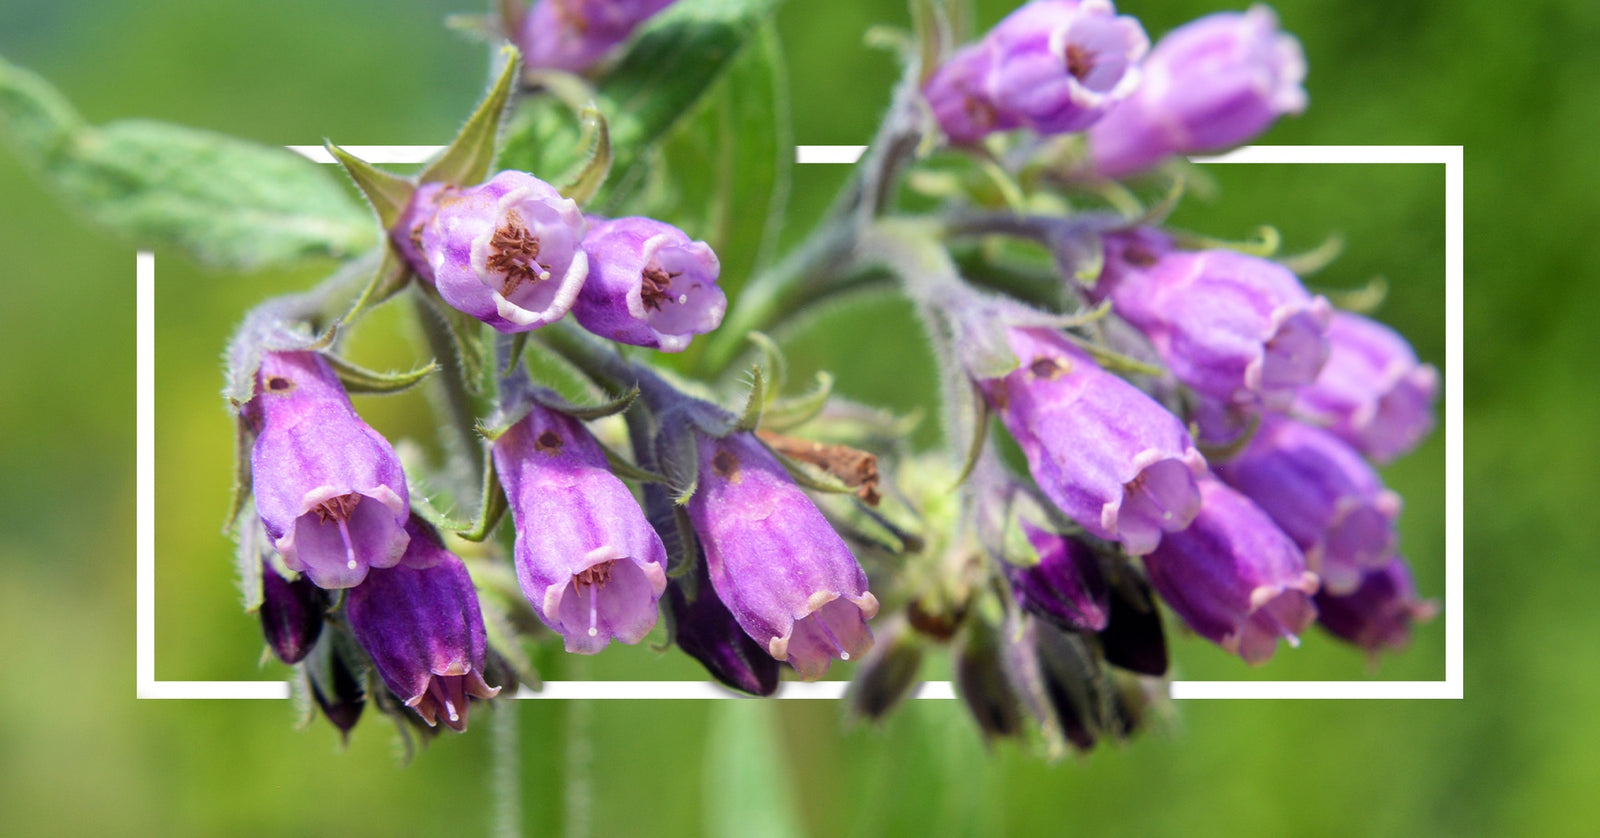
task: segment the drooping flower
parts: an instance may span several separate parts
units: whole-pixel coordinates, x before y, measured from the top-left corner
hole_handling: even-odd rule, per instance
[[[669,580],[664,601],[672,620],[674,642],[686,653],[700,662],[715,679],[728,686],[754,695],[765,696],[775,693],[779,682],[779,663],[743,629],[715,591],[702,561],[697,560],[689,578]]]
[[[588,654],[598,653],[612,641],[639,643],[657,623],[657,602],[666,588],[665,548],[626,485],[612,473],[603,450],[578,420],[534,402],[527,416],[505,431],[494,443],[493,457],[516,527],[514,558],[522,591],[543,621],[564,637],[566,651]]]
[[[298,663],[309,653],[319,637],[327,604],[323,592],[304,575],[291,580],[284,579],[273,567],[271,562],[263,560],[261,566],[262,600],[258,611],[266,641],[280,660],[288,664]]]
[[[1275,15],[1265,6],[1258,5],[1243,13],[1216,13],[1188,23],[1161,38],[1141,66],[1143,76],[1137,91],[1089,130],[1089,150],[1096,172],[1115,179],[1146,169],[1171,155],[1219,151],[1246,142],[1268,128],[1282,115],[1303,112],[1307,99],[1302,85],[1307,67],[1300,43],[1292,36],[1279,31]]]
[[[572,307],[588,274],[588,260],[580,245],[587,225],[575,202],[562,196],[552,185],[520,171],[502,171],[482,185],[459,189],[418,190],[393,235],[402,253],[420,253],[423,262],[413,265],[419,275],[431,280],[444,302],[506,333],[528,331],[559,319]],[[412,236],[419,218],[425,218],[419,236]]]
[[[1039,555],[1039,563],[1028,568],[1004,563],[1004,569],[1012,587],[1013,594],[1023,609],[1070,632],[1097,632],[1106,628],[1110,606],[1108,587],[1097,558],[1088,547],[1079,542],[1023,522],[1024,533]]]
[[[1050,329],[1012,328],[1005,333],[1020,366],[1002,377],[978,379],[979,388],[1024,452],[1031,473],[1041,490],[1060,510],[1096,537],[1120,541],[1131,555],[1149,553],[1165,534],[1184,528],[1194,517],[1201,501],[1195,482],[1206,466],[1180,421],[1138,388],[1099,367],[1090,356]]]
[[[404,474],[392,446],[357,415],[334,371],[317,352],[264,352],[257,376],[256,395],[241,412],[257,433],[251,457],[252,487],[261,521],[288,568],[307,575],[320,588],[347,588],[360,584],[371,567],[390,567],[400,560],[408,541],[404,526],[409,516],[409,497]]]
[[[1319,586],[1316,575],[1307,570],[1301,552],[1258,506],[1220,481],[1208,476],[1199,483],[1202,500],[1200,511],[1188,529],[1169,534],[1144,560],[1152,586],[1194,631],[1253,664],[1264,663],[1273,656],[1280,636],[1294,645],[1317,615],[1311,598]]]
[[[1133,92],[1139,83],[1138,63],[1149,48],[1148,39],[1136,18],[1117,15],[1110,0],[1033,0],[1006,17],[986,36],[994,51],[988,89],[996,110],[1042,134],[1056,134],[1086,129]]]
[[[1353,591],[1366,572],[1383,567],[1392,555],[1397,541],[1395,522],[1402,504],[1398,495],[1386,488],[1373,468],[1355,451],[1329,432],[1278,416],[1266,417],[1246,448],[1235,457],[1214,467],[1219,477],[1259,505],[1302,550],[1309,568],[1321,577],[1324,592],[1341,595]]]
[[[469,696],[485,699],[497,696],[500,688],[489,686],[483,679],[487,651],[486,632],[475,590],[463,562],[440,543],[438,536],[429,525],[413,517],[407,525],[411,541],[401,562],[392,568],[376,569],[346,596],[346,614],[351,630],[368,653],[387,687],[431,727],[442,717],[448,727],[460,731],[467,727]]]
[[[1409,641],[1412,624],[1432,619],[1437,610],[1434,603],[1417,599],[1409,568],[1403,559],[1397,556],[1381,567],[1365,571],[1357,588],[1343,596],[1320,591],[1315,599],[1318,612],[1318,622],[1331,633],[1372,653],[1400,649]]]
[[[1188,252],[1165,249],[1166,236],[1144,232],[1106,236],[1106,265],[1092,292],[1098,297],[1111,299],[1115,312],[1145,334],[1178,380],[1201,394],[1224,402],[1278,409],[1287,407],[1299,387],[1313,382],[1328,356],[1326,330],[1332,308],[1323,297],[1310,295],[1293,273],[1274,262],[1229,250]]]
[[[589,275],[572,312],[581,325],[596,335],[627,344],[655,348],[667,353],[685,350],[693,336],[715,330],[726,309],[726,296],[716,284],[721,266],[716,255],[705,242],[693,241],[681,230],[669,224],[644,217],[627,217],[608,220],[595,219],[582,243],[589,262]]]
[[[873,643],[866,621],[877,613],[878,601],[867,589],[867,578],[844,542],[777,460],[753,435],[741,432],[718,438],[698,434],[698,483],[688,505],[689,516],[705,553],[709,575],[717,594],[747,634],[764,647],[773,658],[790,663],[807,681],[822,677],[833,659],[859,658]]]
[[[524,17],[516,39],[526,65],[531,68],[548,68],[581,73],[596,65],[606,54],[626,40],[638,26],[675,0],[537,0]]]
[[[1327,333],[1330,346],[1328,361],[1314,383],[1299,390],[1292,410],[1298,417],[1325,427],[1373,459],[1383,464],[1411,450],[1430,432],[1434,424],[1432,405],[1437,392],[1438,374],[1434,366],[1420,363],[1407,340],[1384,324],[1353,313],[1336,311],[1330,320]]]

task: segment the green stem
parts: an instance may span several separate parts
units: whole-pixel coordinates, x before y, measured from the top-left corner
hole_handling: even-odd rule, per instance
[[[491,833],[502,838],[514,838],[522,834],[521,781],[521,754],[519,702],[513,699],[499,703],[492,719],[491,770],[491,787],[494,804],[492,818]]]
[[[438,383],[429,391],[434,394],[430,401],[440,418],[440,424],[449,430],[443,432],[441,441],[452,465],[451,472],[460,475],[464,481],[458,488],[470,491],[482,483],[482,441],[476,430],[479,414],[475,401],[464,379],[465,371],[448,325],[422,294],[413,296],[416,309],[417,321],[430,350],[436,358],[449,360],[444,374],[433,376]]]

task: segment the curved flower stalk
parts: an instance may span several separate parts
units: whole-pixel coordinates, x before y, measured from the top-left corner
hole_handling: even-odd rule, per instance
[[[858,659],[874,642],[866,621],[878,613],[878,599],[867,590],[867,579],[848,547],[766,447],[750,433],[738,432],[719,438],[697,433],[698,484],[688,503],[688,514],[705,552],[709,576],[717,594],[747,634],[777,660],[789,662],[806,681],[823,677],[833,659]]]
[[[1201,505],[1195,479],[1205,472],[1205,462],[1179,420],[1138,388],[1099,367],[1092,358],[1055,331],[1039,328],[1009,328],[1005,335],[1020,365],[1004,377],[979,379],[978,386],[1026,455],[1029,469],[1044,495],[1064,513],[1097,537],[1120,542],[1132,556],[1153,551],[1163,536],[1187,527]]]
[[[593,334],[622,343],[658,349],[666,353],[686,350],[693,336],[716,330],[726,309],[726,296],[716,284],[720,270],[718,257],[704,241],[691,241],[683,231],[671,225],[641,216],[607,220],[590,218],[591,226],[582,243],[588,258],[590,274],[572,311],[578,322]]]
[[[1301,552],[1258,506],[1213,477],[1200,481],[1201,509],[1188,529],[1170,534],[1144,560],[1152,586],[1192,629],[1253,665],[1263,664],[1273,656],[1280,637],[1297,646],[1300,636],[1317,616],[1311,597],[1319,589],[1316,575],[1307,570]]]
[[[322,588],[348,588],[360,584],[372,567],[391,567],[400,561],[409,539],[404,527],[410,515],[408,488],[399,462],[390,443],[359,418],[329,363],[313,351],[263,353],[256,377],[256,394],[240,412],[257,433],[251,455],[251,475],[257,509],[266,531],[288,568],[305,574]]]
[[[1104,177],[1119,178],[1141,171],[1172,155],[1220,151],[1246,142],[1270,127],[1281,115],[1302,113],[1308,100],[1302,85],[1307,66],[1300,44],[1293,36],[1279,32],[1275,13],[1259,4],[1244,13],[1216,13],[1185,24],[1161,39],[1142,64],[1143,79],[1137,91],[1089,130],[1089,146],[1093,169]]]
[[[493,445],[493,459],[516,525],[515,564],[523,592],[542,620],[563,636],[567,652],[595,654],[612,642],[639,643],[657,623],[657,602],[666,588],[665,548],[629,490],[612,472],[602,449],[578,420],[530,400],[527,415],[500,435]]]
[[[1432,405],[1438,390],[1438,372],[1432,365],[1420,363],[1408,342],[1392,329],[1370,318],[1338,310],[1330,318],[1327,334],[1330,348],[1327,362],[1315,382],[1298,390],[1292,412],[1304,420],[1327,427],[1333,433],[1379,463],[1386,463],[1414,448],[1434,427]]]
[[[401,562],[392,568],[374,570],[362,584],[349,591],[345,607],[350,626],[388,688],[431,727],[441,720],[454,730],[464,731],[468,723],[469,697],[492,699],[500,690],[483,681],[487,647],[485,626],[472,582],[462,561],[443,546],[430,526],[413,517],[407,526],[411,542]]]

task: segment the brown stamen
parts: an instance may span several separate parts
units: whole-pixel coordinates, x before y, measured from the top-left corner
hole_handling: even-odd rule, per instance
[[[596,564],[577,573],[573,578],[575,585],[580,588],[587,586],[603,588],[609,581],[615,560],[608,560]]]
[[[758,435],[774,449],[784,456],[810,464],[837,478],[847,486],[857,489],[856,495],[869,505],[876,506],[880,499],[878,487],[880,477],[877,466],[877,459],[874,454],[843,445],[789,437],[767,431],[758,431]]]
[[[331,521],[347,521],[361,499],[361,495],[351,493],[330,499],[318,505],[312,509],[319,517],[319,523],[327,523]]]
[[[1081,46],[1074,44],[1070,44],[1066,47],[1065,56],[1065,61],[1068,74],[1081,82],[1094,67],[1093,54]]]
[[[549,276],[548,270],[536,260],[540,252],[540,241],[526,226],[518,213],[512,211],[507,213],[505,224],[495,231],[490,241],[490,253],[485,263],[490,270],[505,274],[506,280],[502,293],[507,296],[524,282],[536,282]]]
[[[660,267],[652,263],[643,270],[641,276],[641,297],[644,305],[651,310],[659,311],[664,303],[672,301],[670,293],[670,280],[678,274],[670,274]]]

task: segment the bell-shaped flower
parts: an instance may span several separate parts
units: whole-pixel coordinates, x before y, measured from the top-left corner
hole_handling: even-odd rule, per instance
[[[1213,465],[1220,478],[1255,502],[1302,549],[1308,567],[1322,578],[1322,590],[1334,594],[1350,593],[1360,583],[1364,572],[1382,568],[1393,554],[1397,542],[1396,519],[1401,507],[1401,497],[1385,487],[1378,475],[1359,454],[1331,433],[1276,415],[1265,417],[1247,447],[1231,460]]]
[[[989,95],[997,111],[1045,135],[1082,130],[1095,123],[1118,103],[1132,94],[1139,83],[1139,62],[1149,48],[1149,40],[1136,18],[1117,15],[1110,0],[1033,0],[1006,17],[985,37],[994,51],[989,80]]]
[[[1318,589],[1318,578],[1306,568],[1302,553],[1254,502],[1210,476],[1199,483],[1203,501],[1198,515],[1188,529],[1167,535],[1155,550],[1143,558],[1150,581],[1161,597],[1196,632],[1252,664],[1262,664],[1273,656],[1280,637],[1294,644],[1317,615],[1311,597]]]
[[[257,375],[256,395],[241,411],[257,434],[251,455],[252,487],[260,520],[287,567],[305,575],[322,588],[350,588],[362,582],[370,567],[390,567],[398,562],[409,540],[404,528],[410,513],[406,479],[391,444],[358,417],[332,367],[317,352],[264,352]]]
[[[994,63],[995,49],[992,41],[984,40],[962,47],[939,65],[923,86],[923,95],[936,121],[951,141],[963,144],[975,143],[991,133],[1021,127],[1021,120],[1016,114],[1000,111],[989,95],[989,81]]]
[[[525,63],[529,68],[547,68],[579,73],[587,71],[628,38],[639,25],[675,0],[537,0],[524,16],[516,38]]]
[[[698,479],[688,505],[688,514],[705,553],[709,575],[717,594],[746,632],[775,659],[788,662],[808,681],[824,676],[832,660],[859,658],[873,643],[866,621],[878,612],[878,600],[867,590],[868,580],[847,546],[771,452],[752,434],[740,432],[717,438],[698,435]]]
[[[716,680],[734,689],[760,696],[772,695],[778,687],[780,664],[759,644],[747,634],[718,596],[705,569],[704,562],[697,559],[692,574],[682,579],[669,580],[664,601],[671,618],[673,641],[686,653],[701,663]]]
[[[1145,234],[1106,236],[1106,265],[1093,291],[1096,296],[1111,299],[1115,312],[1146,335],[1175,377],[1204,396],[1230,403],[1281,409],[1290,405],[1298,388],[1315,380],[1327,357],[1328,343],[1325,334],[1332,309],[1323,297],[1310,295],[1292,272],[1275,262],[1230,250],[1176,251],[1151,247],[1165,236]]]
[[[600,652],[614,639],[627,644],[639,643],[657,623],[657,603],[666,587],[665,547],[626,485],[612,473],[602,448],[578,420],[534,402],[527,416],[505,431],[494,443],[493,459],[515,523],[514,559],[522,591],[542,620],[564,638],[566,651],[588,654]]]
[[[1331,633],[1375,655],[1383,651],[1400,649],[1409,642],[1412,624],[1431,620],[1438,611],[1434,603],[1417,599],[1410,571],[1405,561],[1397,555],[1382,567],[1365,572],[1355,590],[1343,595],[1319,592],[1315,600],[1318,611],[1318,623]]]
[[[617,342],[673,352],[685,350],[693,336],[714,330],[721,322],[727,304],[725,294],[716,284],[721,267],[717,256],[705,242],[690,240],[687,234],[672,225],[644,217],[627,217],[608,220],[591,219],[592,224],[582,243],[589,262],[589,275],[573,308],[574,317],[590,332]]]
[[[531,330],[561,318],[574,305],[588,272],[588,260],[580,245],[587,225],[576,203],[564,197],[551,185],[523,172],[503,171],[481,185],[460,189],[418,190],[393,234],[402,253],[420,253],[423,262],[412,264],[419,275],[431,280],[443,301],[507,334]],[[425,218],[419,237],[411,235],[419,218]]]
[[[364,582],[347,593],[346,614],[352,632],[369,655],[388,688],[431,727],[441,720],[458,732],[467,727],[469,696],[487,700],[498,694],[500,688],[489,686],[483,679],[487,651],[486,632],[475,589],[462,561],[443,546],[432,527],[413,516],[407,526],[411,539],[403,560],[395,567],[373,570]]]
[[[1194,517],[1201,503],[1195,479],[1205,471],[1205,462],[1179,420],[1149,396],[1126,381],[1100,368],[1091,357],[1057,332],[1039,328],[1009,328],[1005,334],[1020,366],[1002,377],[977,379],[978,386],[1024,452],[1032,476],[1050,502],[1096,537],[1119,541],[1130,554],[1140,555],[1153,550],[1164,534],[1183,529]]]
[[[1438,375],[1434,366],[1420,363],[1408,342],[1388,326],[1357,314],[1335,311],[1326,330],[1330,348],[1327,362],[1314,383],[1299,390],[1292,409],[1297,417],[1325,427],[1373,459],[1383,464],[1411,450],[1432,430],[1435,421],[1432,408],[1438,388]]]
[[[1297,39],[1279,31],[1276,16],[1265,6],[1258,5],[1243,13],[1223,12],[1202,17],[1168,33],[1156,45],[1141,65],[1142,77],[1138,90],[1089,130],[1089,151],[1096,172],[1115,179],[1149,168],[1170,155],[1220,151],[1247,142],[1271,126],[1281,115],[1301,113],[1308,102],[1302,85],[1306,72],[1305,56]]]

